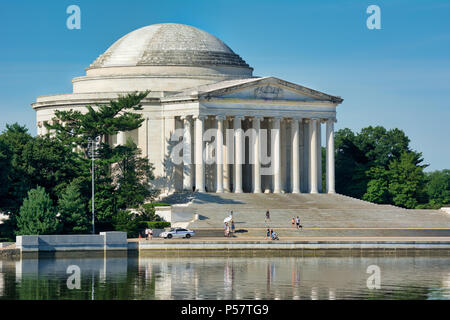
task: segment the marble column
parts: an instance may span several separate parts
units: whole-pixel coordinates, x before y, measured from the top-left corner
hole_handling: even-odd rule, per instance
[[[226,143],[224,147],[225,152],[224,153],[224,159],[223,170],[224,174],[223,178],[224,190],[226,192],[231,192],[231,186],[230,188],[232,169],[230,172],[230,164],[232,164],[233,160],[233,139],[235,138],[228,136],[229,132],[227,132],[227,129],[231,129],[230,126],[230,122],[226,117],[224,123],[225,131]]]
[[[192,191],[193,187],[193,179],[192,156],[192,149],[191,126],[191,122],[189,117],[186,116],[181,118],[183,122],[183,189],[187,191]]]
[[[216,185],[217,185],[216,190],[217,193],[221,193],[224,192],[223,183],[223,122],[225,118],[224,116],[216,116],[217,122],[216,146],[216,166],[217,164],[216,173],[216,180],[217,178]]]
[[[235,168],[234,191],[236,193],[243,193],[242,184],[242,171],[244,155],[244,145],[242,128],[242,124],[243,116],[235,116],[234,119],[235,144]]]
[[[117,145],[125,145],[126,141],[125,140],[125,133],[121,131],[120,130],[117,134]]]
[[[300,166],[299,157],[300,159],[299,148],[299,119],[293,117],[291,125],[292,135],[291,133],[292,141],[292,172],[291,170],[292,178],[291,176],[292,182],[292,193],[300,193],[300,174],[299,170]]]
[[[318,151],[317,144],[317,127],[318,119],[311,119],[310,122],[310,164],[309,168],[310,176],[310,193],[318,193],[318,180],[317,155]]]
[[[195,121],[195,166],[196,170],[195,177],[196,190],[199,192],[205,192],[205,165],[203,155],[203,142],[204,122],[205,116],[196,116]]]
[[[274,149],[272,150],[273,168],[274,189],[274,193],[281,193],[281,158],[280,154],[281,150],[280,131],[281,118],[276,116],[273,120],[274,140],[273,145]]]
[[[334,135],[334,119],[328,119],[326,123],[326,150],[327,148],[326,157],[326,161],[327,169],[326,173],[327,179],[326,181],[327,185],[327,193],[335,193],[335,158]]]
[[[321,141],[322,143],[321,136],[321,125],[322,121],[320,118],[317,122],[317,166],[318,174],[317,172],[318,180],[318,191],[319,193],[323,192],[322,189],[322,154]]]
[[[253,185],[254,189],[253,190],[254,193],[260,193],[262,192],[261,185],[261,172],[260,174],[261,168],[260,160],[261,158],[261,148],[260,143],[261,145],[260,136],[260,130],[261,122],[263,119],[263,117],[254,117],[253,120],[253,129],[255,130],[254,145],[254,160],[253,158],[254,166],[254,175],[253,180],[254,178]]]

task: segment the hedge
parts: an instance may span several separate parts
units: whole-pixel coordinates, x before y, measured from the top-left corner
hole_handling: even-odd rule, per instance
[[[141,227],[143,228],[158,229],[163,229],[171,226],[171,224],[170,222],[162,221],[144,221],[141,223]]]

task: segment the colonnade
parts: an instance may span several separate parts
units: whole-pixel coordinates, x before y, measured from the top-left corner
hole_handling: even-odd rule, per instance
[[[308,193],[319,193],[321,184],[321,135],[320,124],[326,122],[326,193],[335,193],[334,127],[334,118],[271,117],[220,116],[207,116],[199,115],[179,117],[183,125],[183,189],[191,191],[195,188],[199,192],[206,192],[205,183],[205,160],[203,155],[205,146],[204,135],[206,117],[212,117],[215,121],[215,144],[216,186],[215,190],[207,190],[219,193],[226,191],[237,193],[243,193],[243,166],[245,159],[245,140],[242,122],[246,118],[252,122],[252,128],[255,133],[249,148],[253,148],[252,153],[253,157],[252,176],[252,192],[257,193],[263,192],[261,184],[261,152],[262,148],[261,129],[261,123],[265,118],[272,122],[271,144],[272,188],[272,193],[281,193],[285,192],[300,193],[301,177],[300,162],[302,158],[300,152],[300,136],[299,123],[309,123],[309,135],[308,148],[309,152],[308,163],[302,164],[308,166]],[[282,172],[287,169],[281,162],[281,123],[284,119],[291,123],[290,141],[284,142],[290,144],[290,162],[291,168],[289,168],[291,187],[282,186]],[[233,129],[232,145],[227,145],[224,153],[224,132]],[[230,175],[233,171],[233,189],[230,184]],[[229,126],[224,126],[225,120]],[[231,163],[233,170],[229,170]],[[195,167],[195,176],[192,174]],[[191,137],[193,131],[195,138]],[[194,159],[191,151],[193,149]],[[266,146],[265,151],[270,147]],[[194,130],[191,129],[194,124]]]

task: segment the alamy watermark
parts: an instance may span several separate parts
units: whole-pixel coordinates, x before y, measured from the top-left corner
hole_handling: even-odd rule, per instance
[[[371,290],[376,289],[381,289],[381,270],[379,266],[375,265],[371,265],[367,267],[366,273],[371,274],[368,278],[366,282],[367,286],[367,288]]]
[[[377,5],[371,5],[367,7],[366,12],[366,13],[371,15],[366,19],[366,25],[369,30],[380,30],[381,28],[381,10],[379,6]]]
[[[213,127],[204,131],[202,139],[202,159],[196,156],[196,151],[191,144],[192,138],[185,136],[184,128],[179,128],[172,133],[170,139],[171,143],[170,158],[171,162],[175,165],[208,164],[254,164],[259,163],[261,166],[261,175],[273,175],[273,165],[274,161],[277,137],[278,133],[274,130],[270,130],[270,134],[267,129],[259,129],[259,136],[256,129],[250,128],[245,131],[242,129],[225,129],[225,140],[222,133]],[[218,153],[217,146],[218,136],[219,134],[227,153],[226,157],[219,157],[217,156],[224,153]],[[243,157],[235,157],[236,152],[235,148],[237,147],[235,139],[241,139],[241,148],[240,153]],[[248,138],[248,161],[245,161],[245,142]],[[255,145],[257,142],[260,147],[256,149],[260,152],[256,158],[255,154]],[[272,151],[269,156],[269,144]],[[278,140],[279,146],[282,144]],[[238,132],[240,137],[237,137]]]
[[[75,29],[80,30],[81,28],[81,10],[79,6],[75,5],[71,5],[67,7],[66,12],[66,13],[70,15],[67,19],[66,21],[66,25],[69,30],[73,30]]]
[[[70,274],[66,282],[67,288],[70,290],[76,289],[80,289],[81,287],[81,270],[79,266],[75,265],[69,265],[65,273]]]

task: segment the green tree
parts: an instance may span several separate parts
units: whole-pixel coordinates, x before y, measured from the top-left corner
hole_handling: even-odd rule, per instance
[[[370,202],[383,204],[384,203],[390,203],[389,182],[389,172],[382,166],[375,166],[368,170],[367,174],[370,179],[367,186],[367,190],[362,199]]]
[[[420,153],[408,152],[403,152],[399,160],[395,159],[389,165],[389,177],[390,181],[389,186],[389,191],[391,194],[393,202],[396,205],[408,208],[415,208],[420,202],[424,202],[425,198],[425,194],[424,190],[425,184],[424,174],[423,170],[426,165],[418,165],[422,161]]]
[[[18,228],[17,233],[19,235],[31,235],[54,234],[59,231],[59,223],[56,216],[56,211],[49,196],[42,187],[39,186],[35,189],[33,189],[28,192],[28,197],[24,200],[23,204],[20,208],[20,214],[17,219],[17,224]]]
[[[10,212],[13,214],[17,214],[22,203],[27,194],[28,191],[31,187],[31,182],[29,181],[29,177],[26,173],[21,160],[24,147],[29,141],[33,139],[29,133],[27,128],[16,123],[10,125],[6,124],[6,130],[0,134],[0,143],[4,144],[3,152],[9,159],[10,166],[8,167],[2,168],[3,174],[8,174],[7,185],[3,187],[8,189],[0,201],[1,208],[6,212]]]
[[[60,215],[59,218],[62,224],[62,232],[65,234],[71,234],[88,233],[91,227],[91,223],[87,214],[86,203],[81,196],[80,189],[78,185],[73,182],[67,186],[59,199],[58,204],[58,211]]]
[[[140,156],[141,152],[131,140],[128,140],[125,146],[119,146],[114,150],[117,158],[117,163],[114,167],[113,174],[117,182],[117,188],[116,192],[117,196],[117,205],[119,209],[133,208],[137,208],[152,196],[152,193],[149,187],[150,180],[154,179],[152,171],[154,170],[147,158],[141,158]]]
[[[131,131],[139,128],[143,121],[142,115],[136,111],[143,110],[139,103],[147,96],[148,92],[136,92],[124,96],[120,96],[115,100],[110,101],[109,105],[101,105],[94,108],[88,105],[85,113],[71,110],[67,111],[56,111],[52,124],[47,126],[48,130],[53,130],[55,138],[74,148],[86,150],[88,146],[87,141],[99,136],[102,141],[98,149],[98,157],[95,161],[95,195],[96,219],[101,228],[109,229],[113,218],[119,208],[123,209],[143,203],[148,193],[148,180],[153,178],[147,159],[139,158],[138,148],[128,146],[111,146],[107,143],[111,135],[115,135],[119,132]]]
[[[427,179],[426,188],[426,194],[427,192],[430,207],[435,208],[439,208],[445,205],[450,204],[450,170],[446,169],[445,170],[426,173],[426,181]]]
[[[4,205],[4,200],[7,197],[8,193],[9,181],[9,177],[11,169],[11,151],[8,146],[5,142],[0,140],[0,212]]]
[[[62,142],[54,138],[48,136],[46,137],[37,137],[30,140],[26,143],[19,158],[21,163],[22,169],[27,178],[31,187],[35,187],[39,185],[45,188],[55,204],[58,197],[72,180],[77,179],[83,176],[88,176],[88,161],[81,159],[79,155]]]
[[[380,126],[374,127],[370,126],[355,134],[348,128],[337,131],[335,140],[336,150],[336,192],[377,203],[388,203],[408,207],[415,206],[420,203],[426,201],[423,190],[423,169],[427,166],[422,164],[421,154],[410,149],[409,144],[410,140],[402,130],[396,129],[388,130]],[[414,187],[419,188],[413,192]]]
[[[131,238],[133,237],[137,237],[139,233],[139,226],[142,221],[141,217],[134,214],[127,210],[119,210],[117,214],[113,218],[114,230],[119,231],[127,232],[127,236]]]

